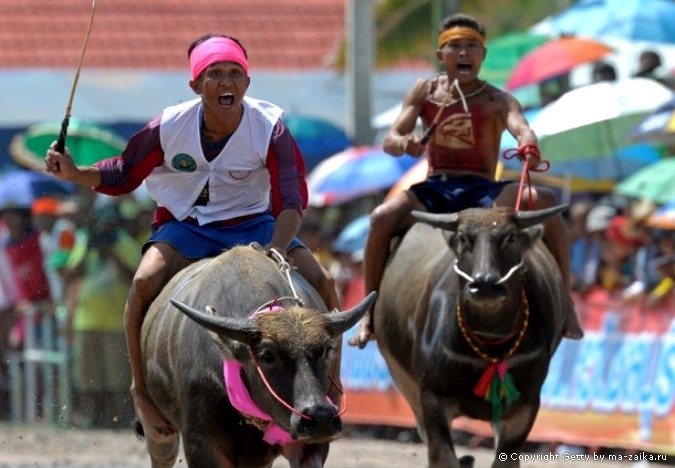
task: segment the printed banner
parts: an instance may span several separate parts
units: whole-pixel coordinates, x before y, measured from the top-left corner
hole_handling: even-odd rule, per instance
[[[581,341],[563,340],[551,363],[548,376],[542,389],[542,406],[529,439],[533,441],[561,443],[594,447],[612,447],[675,454],[675,309],[673,305],[647,310],[637,307],[628,307],[610,299],[604,291],[597,291],[576,302],[577,311],[584,325],[585,336]],[[374,342],[362,350],[348,346],[343,347],[342,378],[346,389],[348,408],[345,418],[346,422],[361,424],[376,424],[415,427],[414,416],[406,402],[395,389],[385,363]],[[492,436],[488,424],[459,418],[452,427],[485,436]]]

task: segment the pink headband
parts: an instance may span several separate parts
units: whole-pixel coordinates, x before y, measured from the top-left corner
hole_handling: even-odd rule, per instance
[[[190,63],[192,79],[197,79],[202,72],[209,66],[215,63],[222,62],[233,62],[239,64],[245,71],[248,76],[248,63],[243,50],[236,42],[228,38],[222,37],[213,37],[201,43],[195,47],[190,55]]]

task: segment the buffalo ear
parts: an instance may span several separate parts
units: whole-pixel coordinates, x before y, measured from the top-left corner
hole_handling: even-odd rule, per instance
[[[203,312],[174,299],[169,299],[171,303],[183,313],[198,324],[215,333],[222,338],[232,339],[243,343],[249,345],[253,344],[260,335],[259,330],[254,320],[246,318],[237,318],[214,315],[215,310],[211,307],[207,307],[207,312]]]
[[[346,311],[335,313],[331,313],[325,314],[328,324],[328,330],[331,337],[335,337],[340,336],[356,324],[363,316],[373,304],[378,294],[374,291],[366,296],[361,302],[352,308]]]
[[[539,239],[543,236],[544,230],[542,225],[538,224],[521,230],[523,240],[525,249],[529,248]]]

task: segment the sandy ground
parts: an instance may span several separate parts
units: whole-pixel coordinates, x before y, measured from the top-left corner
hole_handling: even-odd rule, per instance
[[[131,430],[89,430],[59,429],[36,426],[0,425],[0,468],[144,468],[150,467],[143,442],[137,439]],[[347,429],[345,436],[333,444],[326,466],[330,468],[368,468],[427,467],[425,447],[420,442],[410,441],[410,434],[404,432],[398,435],[399,442],[392,437],[382,438],[372,438],[361,431]],[[520,463],[524,467],[579,468],[583,467],[598,468],[614,468],[666,466],[662,464],[636,464],[632,462],[601,462],[590,460],[568,460],[573,455],[562,453],[557,461],[531,460]],[[464,446],[457,448],[460,455],[473,454],[476,458],[476,468],[490,467],[493,452],[487,448],[471,449]],[[274,468],[281,468],[289,465],[281,459],[275,463]],[[175,466],[186,467],[185,460],[181,457]],[[544,455],[550,452],[531,452],[526,455]]]

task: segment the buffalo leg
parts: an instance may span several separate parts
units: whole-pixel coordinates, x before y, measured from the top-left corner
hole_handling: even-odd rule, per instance
[[[461,466],[456,454],[452,439],[451,426],[451,420],[445,410],[446,404],[438,399],[433,393],[423,390],[421,394],[421,401],[423,418],[426,437],[427,449],[429,468],[460,468]]]
[[[519,468],[520,464],[517,458],[513,460],[512,454],[520,454],[524,444],[534,424],[539,408],[539,400],[538,398],[530,404],[524,405],[515,413],[507,418],[503,419],[495,425],[494,430],[496,438],[495,458],[492,465],[493,468]],[[499,460],[499,454],[506,454],[506,460]]]
[[[188,467],[209,468],[234,468],[238,465],[220,449],[218,445],[209,440],[207,435],[197,432],[190,432],[190,437],[183,437],[183,447],[187,464]]]
[[[323,467],[329,451],[329,443],[315,444],[307,444],[295,443],[285,446],[282,450],[282,454],[288,461],[291,468],[319,468]]]
[[[465,455],[459,459],[459,464],[460,468],[474,468],[475,464],[475,459],[474,457],[469,455]]]
[[[146,447],[151,459],[151,468],[170,468],[174,466],[179,452],[179,438],[177,434],[167,437],[162,437],[160,441],[147,436],[145,437]]]

